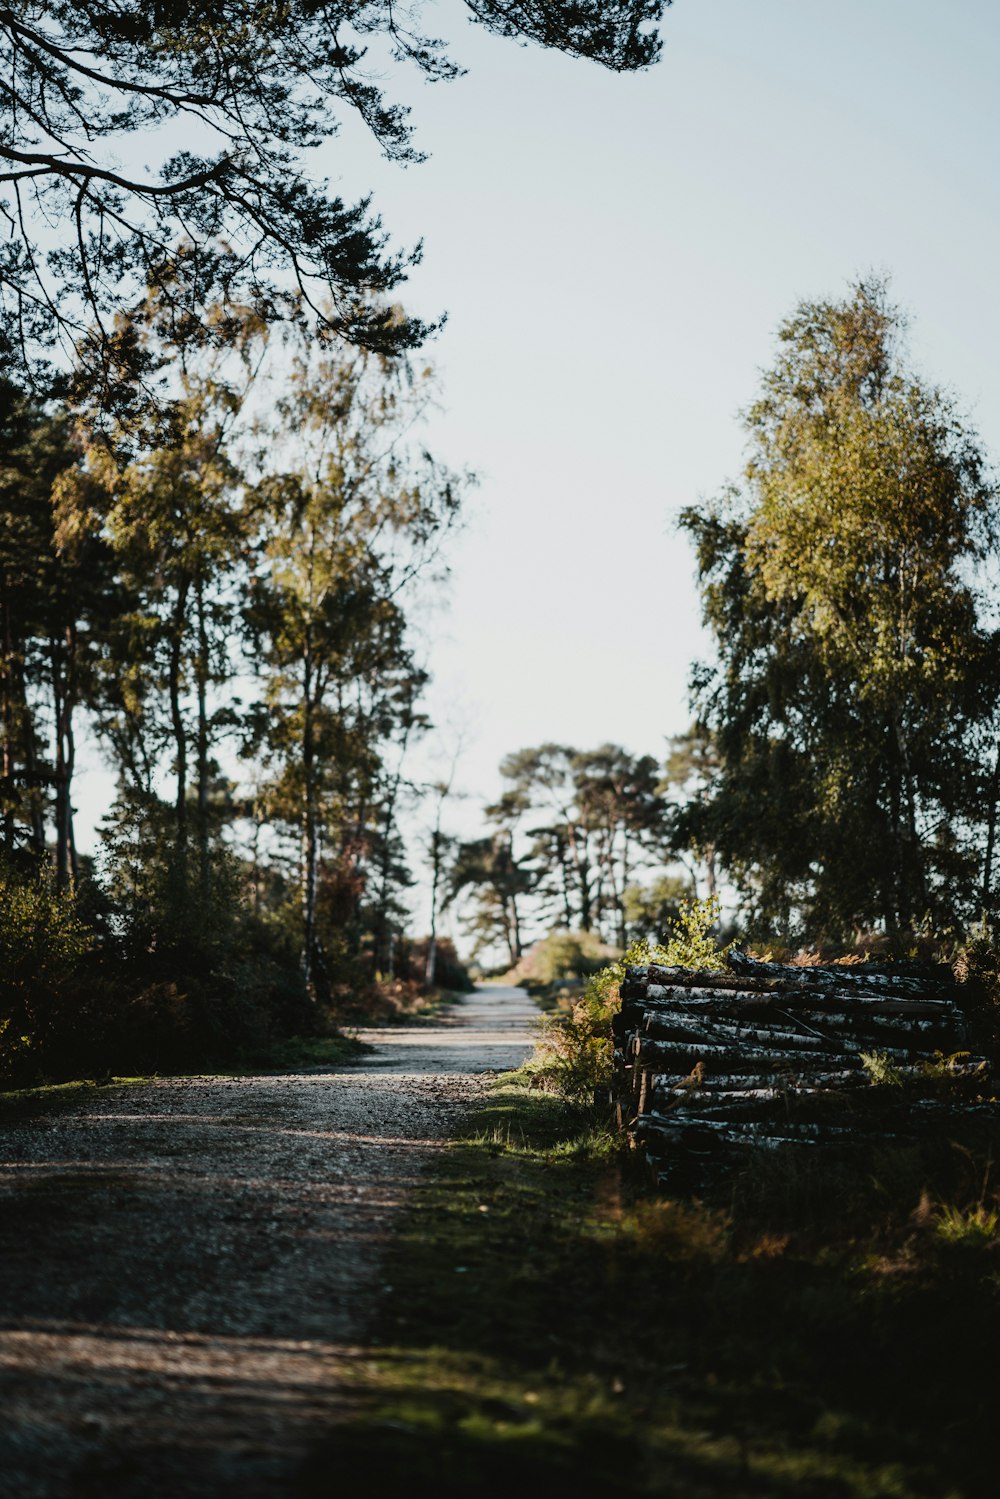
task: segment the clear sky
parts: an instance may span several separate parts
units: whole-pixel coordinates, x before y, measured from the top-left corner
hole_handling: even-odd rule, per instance
[[[431,160],[406,170],[383,163],[353,130],[327,152],[345,196],[370,184],[387,227],[406,244],[423,237],[426,254],[404,298],[413,310],[450,315],[431,351],[443,377],[444,407],[430,440],[449,459],[481,473],[466,532],[452,544],[448,608],[434,621],[432,706],[443,724],[451,713],[472,726],[461,772],[468,789],[489,792],[504,752],[548,738],[589,745],[611,738],[652,754],[685,723],[688,665],[702,648],[690,553],[672,517],[739,471],[742,441],[736,413],[751,397],[778,323],[801,297],[841,294],[852,275],[873,268],[889,272],[896,298],[912,312],[912,350],[924,372],[955,390],[991,448],[1000,454],[999,150],[1000,9],[986,0],[841,0],[678,0],[665,16],[663,61],[646,75],[615,77],[587,64],[497,40],[464,23],[461,5],[438,6],[433,15],[470,71],[455,85],[409,86],[419,140]]]
[[[742,442],[736,413],[752,396],[777,325],[800,298],[842,294],[850,277],[873,268],[890,274],[895,297],[912,313],[912,350],[923,372],[954,390],[994,454],[1000,454],[1000,209],[1000,88],[1000,9],[993,0],[678,0],[665,15],[663,60],[646,75],[614,77],[591,65],[491,37],[467,23],[464,7],[450,0],[425,10],[425,26],[449,37],[468,74],[455,83],[429,86],[395,73],[387,92],[410,103],[426,163],[404,169],[384,161],[355,124],[322,150],[322,168],[347,199],[368,191],[396,243],[425,242],[424,260],[401,297],[412,311],[449,320],[428,351],[443,376],[443,407],[426,436],[436,454],[480,473],[464,533],[451,542],[452,581],[427,630],[433,716],[466,731],[459,779],[476,797],[496,792],[496,764],[506,751],[551,739],[586,747],[611,739],[654,755],[685,722],[689,663],[703,650],[690,553],[672,518],[739,472]]]

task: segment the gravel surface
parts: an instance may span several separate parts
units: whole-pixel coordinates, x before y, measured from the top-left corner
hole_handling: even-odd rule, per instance
[[[89,1105],[0,1129],[0,1490],[7,1499],[114,1499],[291,1494],[301,1460],[335,1417],[350,1416],[350,1389],[363,1374],[365,1329],[381,1287],[379,1259],[394,1214],[408,1192],[419,1189],[421,1169],[495,1072],[521,1064],[530,1046],[534,1007],[519,989],[481,989],[440,1024],[359,1032],[377,1051],[358,1066],[296,1075],[166,1080],[104,1094]]]

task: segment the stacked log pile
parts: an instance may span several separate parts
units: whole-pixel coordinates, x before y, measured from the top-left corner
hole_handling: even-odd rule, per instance
[[[791,1145],[813,1146],[871,1134],[911,1134],[960,1104],[920,1087],[921,1080],[944,1074],[952,1083],[974,1082],[980,1096],[986,1063],[965,1053],[967,1031],[950,970],[943,966],[918,972],[874,965],[800,967],[761,962],[734,950],[723,973],[653,966],[628,968],[620,989],[622,1005],[613,1022],[615,1048],[612,1096],[618,1122],[664,1181],[728,1159],[752,1145],[766,1150]]]

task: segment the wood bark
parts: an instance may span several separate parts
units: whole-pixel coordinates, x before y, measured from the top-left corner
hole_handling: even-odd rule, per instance
[[[189,582],[185,577],[178,585],[174,606],[168,668],[168,685],[169,705],[175,752],[175,827],[178,846],[185,845],[187,832],[187,739],[181,704],[181,666]]]

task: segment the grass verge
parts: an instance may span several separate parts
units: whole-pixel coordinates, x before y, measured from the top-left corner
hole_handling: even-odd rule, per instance
[[[77,1079],[0,1091],[0,1123],[56,1112],[76,1105],[110,1090],[149,1082],[164,1076],[188,1077],[197,1076],[247,1076],[270,1072],[291,1073],[315,1068],[339,1066],[355,1061],[373,1049],[355,1038],[337,1035],[321,1037],[293,1037],[274,1042],[247,1054],[239,1066],[220,1068],[204,1075],[188,1069],[176,1072],[147,1074],[138,1076],[109,1076],[96,1079]]]
[[[652,1200],[602,1123],[550,1095],[507,1081],[477,1110],[464,1135],[436,1158],[396,1235],[384,1269],[387,1291],[372,1359],[351,1420],[335,1430],[302,1484],[304,1496],[332,1495],[357,1480],[368,1497],[427,1491],[437,1496],[665,1494],[677,1499],[738,1495],[954,1499],[995,1493],[993,1374],[1000,1323],[996,1204],[990,1182],[995,1127],[977,1123],[974,1139],[940,1139],[918,1157],[899,1149],[837,1163],[761,1162],[705,1200]]]

